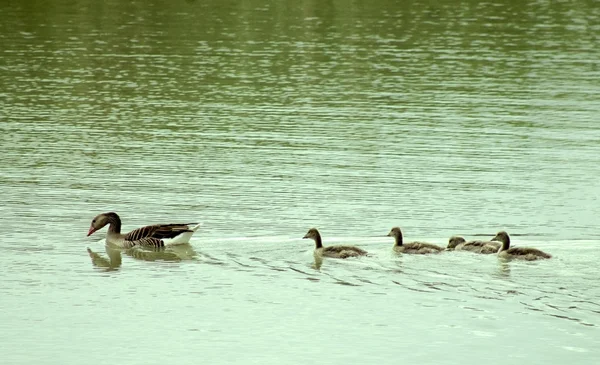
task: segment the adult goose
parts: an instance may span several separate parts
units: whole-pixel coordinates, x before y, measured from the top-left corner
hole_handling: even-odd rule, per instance
[[[367,251],[366,251],[354,246],[344,246],[340,245],[332,246],[323,246],[321,236],[319,232],[316,228],[312,228],[304,235],[303,239],[312,239],[315,241],[316,247],[314,251],[315,256],[338,258],[344,259],[350,257],[356,257],[360,256],[367,255]]]
[[[420,242],[415,242],[403,243],[403,236],[400,227],[394,227],[387,235],[395,238],[395,243],[393,247],[393,250],[399,253],[414,254],[425,254],[438,253],[444,250],[444,248],[430,243]]]
[[[507,232],[503,231],[497,233],[497,235],[491,240],[500,242],[501,244],[500,250],[498,252],[498,257],[509,258],[513,258],[522,259],[530,261],[541,259],[548,259],[552,257],[551,255],[544,252],[538,249],[526,247],[510,247],[510,238]]]
[[[500,247],[500,243],[493,241],[484,241],[478,240],[466,241],[463,237],[459,236],[451,236],[447,248],[449,250],[457,250],[468,251],[476,253],[487,254],[497,253]]]
[[[121,234],[121,219],[116,213],[112,212],[98,214],[92,221],[87,237],[107,225],[109,225],[106,240],[109,243],[124,248],[130,248],[134,246],[142,246],[163,247],[166,245],[172,245],[188,243],[193,234],[202,225],[198,223],[164,224],[159,224],[142,227],[125,234]]]

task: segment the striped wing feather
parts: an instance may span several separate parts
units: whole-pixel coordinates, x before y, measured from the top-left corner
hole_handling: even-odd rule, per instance
[[[146,246],[159,247],[164,247],[164,242],[162,239],[150,237],[145,237],[147,238],[143,238],[136,241],[135,242],[136,245]]]
[[[182,233],[191,231],[188,224],[159,224],[142,227],[134,230],[128,233],[124,236],[125,241],[140,241],[136,244],[150,245],[155,246],[163,239],[174,238]]]

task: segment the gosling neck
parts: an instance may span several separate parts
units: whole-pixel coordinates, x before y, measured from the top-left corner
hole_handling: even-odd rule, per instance
[[[403,244],[403,237],[401,232],[396,232],[398,233],[394,236],[395,240],[395,246],[402,246]]]
[[[501,242],[501,246],[498,252],[500,252],[508,250],[510,246],[510,239],[508,235],[504,236],[503,235]]]
[[[319,249],[323,247],[322,243],[322,239],[321,238],[320,233],[316,233],[315,237],[314,238],[316,246],[316,249]]]

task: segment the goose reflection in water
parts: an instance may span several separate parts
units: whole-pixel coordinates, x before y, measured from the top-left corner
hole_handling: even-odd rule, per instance
[[[93,251],[88,247],[87,250],[89,256],[90,256],[92,264],[95,267],[102,268],[106,271],[111,271],[119,269],[122,263],[121,250],[114,248],[108,246],[105,246],[108,258],[104,257],[97,253]]]
[[[88,246],[87,251],[91,259],[93,266],[106,269],[107,271],[118,270],[122,263],[122,253],[139,260],[148,261],[165,261],[174,262],[186,260],[192,260],[198,255],[190,244],[181,244],[167,247],[140,247],[136,246],[128,249],[119,248],[112,245],[105,245],[107,258],[93,251]]]

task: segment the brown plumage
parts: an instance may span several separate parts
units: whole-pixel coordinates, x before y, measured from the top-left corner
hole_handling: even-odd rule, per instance
[[[510,238],[507,232],[503,231],[497,233],[497,235],[491,240],[501,242],[501,247],[498,253],[498,257],[509,258],[515,258],[522,259],[530,261],[541,259],[548,259],[552,257],[551,255],[544,252],[538,249],[526,247],[510,247]]]
[[[452,236],[449,240],[447,248],[448,250],[467,251],[484,254],[488,254],[497,253],[501,245],[497,242],[476,240],[466,241],[463,237],[459,236]]]
[[[395,243],[393,247],[394,251],[401,253],[412,254],[426,254],[439,253],[445,249],[434,244],[423,242],[415,242],[403,243],[403,236],[400,227],[393,227],[387,236],[395,237]]]
[[[461,250],[459,249],[463,247],[466,242],[466,241],[463,237],[459,236],[451,236],[449,240],[447,248],[449,250]]]
[[[471,250],[471,251],[483,254],[497,254],[500,248],[500,244],[495,244],[495,242],[488,241],[472,241],[478,243],[482,242],[481,243],[483,244],[480,246],[475,246],[473,247],[478,247],[479,250]]]
[[[340,245],[323,247],[321,236],[319,232],[316,228],[311,228],[302,239],[314,239],[316,247],[314,253],[315,255],[320,256],[335,258],[340,258],[344,259],[350,257],[355,257],[360,256],[367,255],[367,251],[361,249],[357,247],[351,246],[344,246]]]
[[[115,212],[101,213],[93,219],[87,236],[109,224],[106,241],[110,243],[123,247],[128,248],[139,245],[143,246],[162,247],[166,244],[178,244],[187,243],[195,231],[199,228],[200,224],[196,223],[160,224],[146,226],[133,230],[126,234],[121,234],[121,221],[119,216]]]

